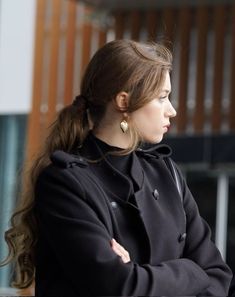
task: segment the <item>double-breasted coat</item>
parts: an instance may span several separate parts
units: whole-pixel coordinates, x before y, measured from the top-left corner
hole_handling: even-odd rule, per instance
[[[82,148],[70,153],[55,151],[51,157],[51,164],[42,171],[38,178],[35,189],[35,213],[38,223],[38,239],[36,249],[36,296],[159,296],[163,295],[176,296],[205,295],[226,296],[231,278],[231,271],[222,259],[220,253],[211,240],[211,232],[206,222],[201,218],[196,204],[179,169],[175,166],[179,179],[182,195],[178,191],[175,179],[168,167],[166,160],[170,154],[170,148],[161,144],[147,151],[139,150],[132,153],[130,174],[135,184],[135,188],[130,178],[115,168],[106,158],[100,159],[102,153],[90,133]],[[115,254],[110,245],[111,238],[116,239],[130,254],[131,262],[123,263],[120,257]],[[99,160],[91,163],[90,160]]]

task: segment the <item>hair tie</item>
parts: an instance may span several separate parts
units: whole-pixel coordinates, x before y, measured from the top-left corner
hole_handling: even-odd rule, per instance
[[[79,94],[81,95],[76,96],[72,103],[73,106],[80,107],[84,107],[86,110],[88,107],[88,101],[86,96]]]

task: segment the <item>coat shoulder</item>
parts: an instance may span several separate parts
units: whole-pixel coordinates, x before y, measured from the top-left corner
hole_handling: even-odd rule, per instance
[[[84,168],[88,166],[88,163],[81,155],[68,153],[61,150],[57,150],[51,154],[50,159],[53,165],[60,168],[70,168],[76,166],[82,168]]]
[[[87,162],[79,156],[74,155],[61,151],[55,151],[50,157],[51,163],[42,169],[38,175],[35,185],[35,193],[44,193],[44,191],[59,189],[64,189],[63,191],[67,193],[79,193],[79,196],[85,198],[85,192],[83,184],[83,180],[84,180],[82,172],[83,172]]]

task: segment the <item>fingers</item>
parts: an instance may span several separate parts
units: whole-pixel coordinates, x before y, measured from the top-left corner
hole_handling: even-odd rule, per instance
[[[129,252],[122,247],[115,239],[112,239],[111,242],[111,246],[114,252],[119,256],[120,256],[123,262],[126,263],[130,262],[130,259]]]

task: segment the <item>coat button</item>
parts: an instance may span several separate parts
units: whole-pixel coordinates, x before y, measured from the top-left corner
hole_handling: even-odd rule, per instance
[[[157,189],[154,189],[153,193],[152,193],[155,199],[158,200],[159,198],[159,193]]]
[[[112,208],[115,208],[113,209],[117,208],[118,205],[117,204],[115,201],[111,201],[113,202],[110,202]]]
[[[181,233],[178,239],[179,242],[181,242],[185,240],[187,235],[188,234],[184,233],[182,235]]]

